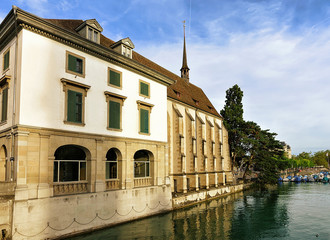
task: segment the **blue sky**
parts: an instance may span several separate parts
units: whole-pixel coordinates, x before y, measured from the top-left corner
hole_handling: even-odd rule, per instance
[[[13,4],[40,17],[48,18],[87,19],[96,18],[103,28],[103,34],[115,41],[129,36],[134,43],[136,51],[175,73],[179,74],[182,61],[182,44],[183,32],[182,21],[186,20],[186,38],[191,82],[202,88],[219,111],[223,108],[226,90],[237,83],[244,92],[244,119],[257,122],[262,128],[278,133],[278,139],[286,142],[292,147],[293,153],[297,154],[303,151],[314,151],[330,149],[330,108],[330,0],[156,0],[109,0],[105,1],[69,0],[1,0],[0,5],[0,20],[2,21]]]

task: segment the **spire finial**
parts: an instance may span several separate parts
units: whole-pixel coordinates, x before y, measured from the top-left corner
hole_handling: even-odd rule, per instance
[[[189,80],[189,69],[187,63],[186,49],[185,34],[185,26],[186,28],[185,24],[186,22],[184,19],[183,23],[184,37],[183,55],[183,57],[182,68],[180,69],[181,73],[181,78],[185,79],[185,80],[188,84]]]

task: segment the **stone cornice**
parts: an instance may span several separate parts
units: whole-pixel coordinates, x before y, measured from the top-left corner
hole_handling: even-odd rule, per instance
[[[90,41],[77,34],[71,32],[51,23],[46,20],[24,11],[14,6],[13,8],[0,26],[0,42],[2,42],[2,37],[6,34],[15,33],[15,13],[17,20],[17,31],[23,28],[59,42],[87,53],[95,56],[104,60],[120,66],[134,72],[167,86],[175,83],[175,81],[158,72],[135,61],[99,44]],[[0,49],[3,47],[1,44]]]

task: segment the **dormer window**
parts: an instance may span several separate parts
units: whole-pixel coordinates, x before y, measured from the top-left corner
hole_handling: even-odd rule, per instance
[[[134,44],[132,42],[129,38],[125,38],[118,41],[112,45],[111,46],[112,49],[126,57],[131,58],[132,58],[132,49],[134,48]]]
[[[100,43],[100,34],[103,30],[101,26],[99,24],[95,19],[85,20],[80,26],[79,25],[76,29],[77,32],[82,36],[93,42]]]
[[[196,106],[199,106],[199,101],[195,99],[193,99],[194,102]]]

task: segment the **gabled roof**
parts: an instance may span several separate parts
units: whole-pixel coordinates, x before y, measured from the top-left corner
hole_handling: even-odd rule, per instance
[[[146,66],[176,81],[176,83],[171,85],[167,88],[167,94],[168,98],[184,103],[191,106],[193,108],[199,109],[209,113],[218,117],[221,117],[201,88],[198,87],[191,83],[187,83],[184,79],[144,57],[133,50],[132,59],[141,64]],[[74,34],[78,34],[75,29],[85,21],[81,20],[76,20],[54,19],[44,19],[49,22],[54,24],[71,32]],[[116,42],[108,38],[101,34],[100,40],[100,44],[108,48],[113,51],[111,47]]]
[[[84,22],[74,30],[78,31],[80,30],[86,25],[87,25],[93,28],[94,28],[100,32],[104,31],[103,30],[103,29],[99,23],[98,23],[96,19],[91,19],[84,21]]]
[[[113,48],[121,44],[123,44],[130,48],[131,49],[135,48],[134,44],[133,43],[129,37],[122,39],[118,41],[111,45],[112,49]]]

